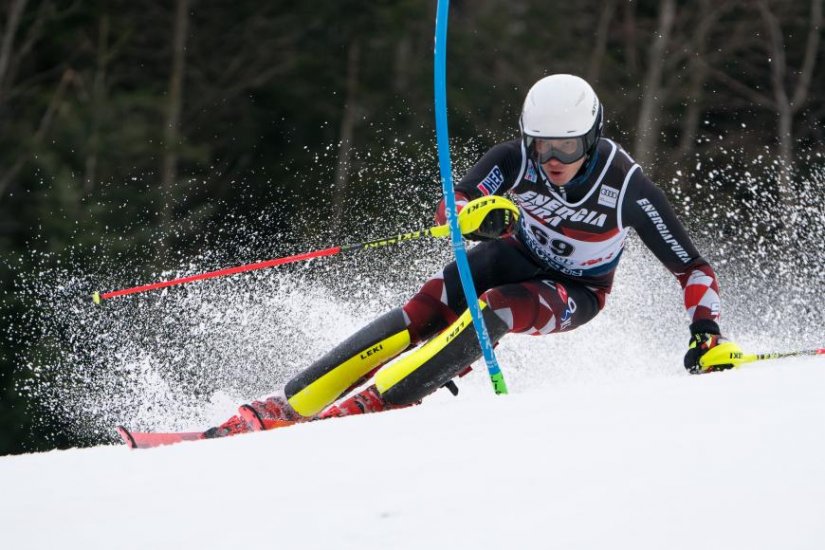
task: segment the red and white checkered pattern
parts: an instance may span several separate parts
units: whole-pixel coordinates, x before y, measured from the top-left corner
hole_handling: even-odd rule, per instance
[[[684,291],[684,304],[692,322],[704,319],[717,320],[721,312],[721,302],[718,292],[719,288],[717,279],[711,267],[706,264],[695,269],[688,273],[677,275]]]

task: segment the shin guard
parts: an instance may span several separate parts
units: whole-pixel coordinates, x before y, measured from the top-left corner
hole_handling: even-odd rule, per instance
[[[379,371],[375,377],[376,386],[382,397],[387,403],[398,406],[414,403],[443,386],[481,356],[481,350],[469,310],[467,310],[453,324],[418,349]],[[485,323],[491,340],[496,343],[509,329],[507,323],[497,316],[484,301],[479,301]]]
[[[357,332],[287,383],[285,389],[287,400],[294,410],[304,417],[314,416],[346,392],[372,371],[410,347],[410,336],[403,310],[398,308],[383,315]]]

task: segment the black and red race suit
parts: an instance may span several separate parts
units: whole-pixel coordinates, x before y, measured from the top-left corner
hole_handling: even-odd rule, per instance
[[[480,243],[467,253],[477,292],[513,332],[541,334],[570,330],[589,321],[604,307],[630,228],[634,229],[644,243],[681,284],[684,292],[684,303],[692,322],[717,320],[720,310],[717,279],[711,267],[699,254],[662,191],[649,180],[631,157],[613,141],[602,138],[593,154],[573,180],[562,187],[551,183],[539,165],[529,158],[521,140],[508,141],[492,147],[455,187],[459,208],[468,201],[486,195],[507,195],[519,208],[521,214],[515,235]],[[455,262],[427,282],[403,308],[413,341],[425,339],[454,320],[466,307]],[[443,201],[436,216],[440,224],[445,222]]]

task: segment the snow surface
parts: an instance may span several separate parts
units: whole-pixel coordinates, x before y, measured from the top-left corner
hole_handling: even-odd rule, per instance
[[[455,399],[442,391],[421,406],[399,411],[306,424],[269,432],[140,451],[115,446],[0,457],[0,547],[5,549],[184,548],[477,548],[823,549],[825,537],[825,360],[811,357],[754,364],[735,371],[697,377],[680,374],[647,378],[545,384],[498,397],[482,386],[472,385]]]

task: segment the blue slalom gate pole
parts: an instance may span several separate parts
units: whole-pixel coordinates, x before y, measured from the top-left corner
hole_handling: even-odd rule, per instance
[[[452,177],[447,115],[446,78],[446,52],[449,4],[449,0],[438,0],[437,4],[436,25],[434,47],[434,76],[436,132],[439,164],[447,219],[450,229],[451,244],[454,252],[461,282],[468,306],[492,383],[496,394],[507,394],[507,386],[495,355],[491,341],[484,322],[478,302],[478,297],[472,277],[461,232],[459,228]]]

